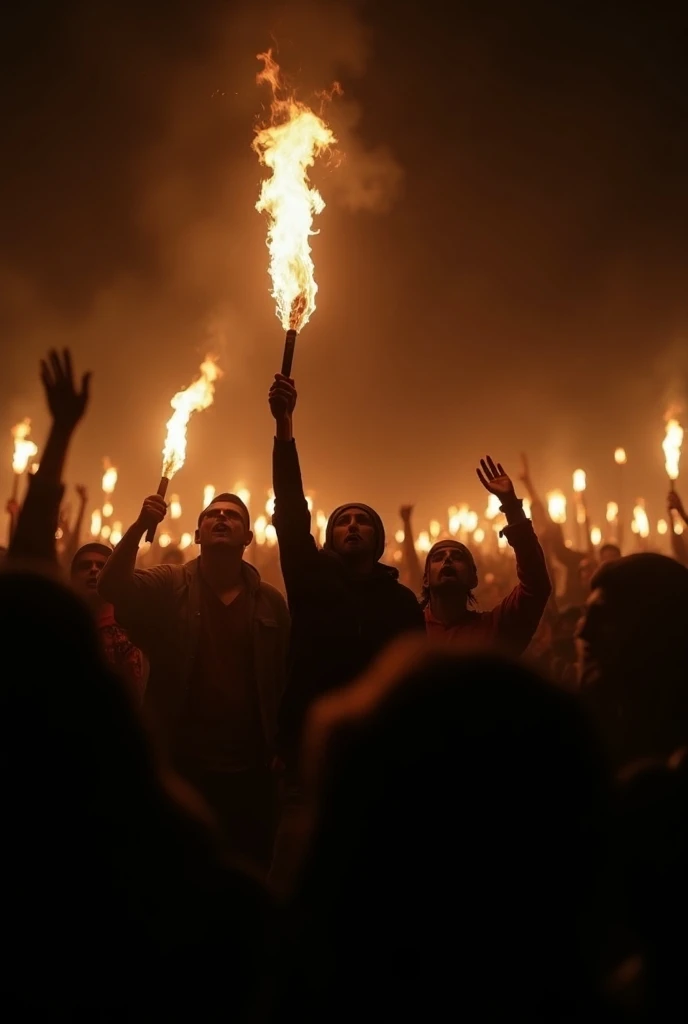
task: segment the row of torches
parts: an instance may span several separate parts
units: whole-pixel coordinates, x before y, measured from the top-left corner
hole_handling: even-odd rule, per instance
[[[437,539],[447,535],[469,539],[480,546],[491,540],[498,551],[507,547],[507,540],[499,535],[501,525],[494,522],[499,515],[499,499],[490,493],[483,518],[466,504],[448,508],[446,530],[438,520],[431,521],[427,530],[421,531],[413,541],[419,554],[426,553]],[[590,545],[597,548],[605,538],[621,541],[622,516],[618,502],[609,501],[606,506],[606,528],[604,532],[599,526],[590,526],[585,495],[587,482],[585,470],[576,469],[572,479],[578,542],[585,546],[585,531],[589,530]],[[122,537],[123,523],[114,519],[113,496],[118,478],[117,469],[106,459],[101,483],[103,495],[102,506],[91,513],[90,535],[116,545]],[[28,418],[13,428],[14,449],[12,463],[14,477],[13,498],[17,497],[21,477],[26,471],[34,472],[39,464],[32,461],[39,452],[30,437],[30,422]],[[683,430],[676,419],[667,422],[663,447],[667,475],[672,484],[678,479]],[[274,510],[274,493],[269,491],[264,512],[253,523],[254,544],[271,548],[277,544],[276,530],[271,521]],[[553,490],[546,495],[549,516],[555,524],[565,525],[568,517],[568,499],[562,490]],[[651,527],[644,500],[640,497],[633,508],[631,530],[642,542],[651,536]],[[185,532],[175,535],[165,530],[158,535],[157,542],[162,549],[175,544],[183,551],[194,543],[193,533]],[[671,528],[677,534],[683,533],[683,523],[660,518],[656,525],[657,535],[666,536]],[[320,544],[324,544],[327,516],[319,508],[315,513],[314,530]],[[178,494],[171,494],[168,504],[170,520],[177,523],[182,517],[183,511]],[[618,447],[613,454],[621,475],[627,462],[626,450]],[[243,484],[236,484],[234,491],[249,508],[252,495]],[[208,507],[216,491],[212,485],[205,485],[202,507]],[[394,539],[398,546],[404,542],[404,530],[397,530]],[[523,504],[526,515],[530,515],[530,502],[526,499]],[[309,510],[313,513],[313,499],[307,497]],[[400,561],[401,552],[396,550],[393,557]]]

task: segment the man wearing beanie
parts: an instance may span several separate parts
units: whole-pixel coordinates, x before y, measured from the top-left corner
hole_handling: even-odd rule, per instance
[[[129,639],[127,633],[116,620],[113,607],[102,599],[97,591],[98,579],[112,552],[112,548],[99,542],[89,542],[78,549],[73,557],[70,568],[70,580],[72,589],[81,596],[88,605],[95,619],[103,650],[111,667],[128,681],[133,693],[138,699],[142,699],[145,687],[145,667],[143,654]]]
[[[469,645],[490,646],[512,655],[521,655],[531,642],[551,594],[551,585],[544,555],[531,523],[524,514],[521,501],[516,496],[512,482],[501,466],[488,457],[476,472],[485,489],[499,498],[507,523],[503,532],[515,552],[518,584],[500,604],[489,612],[476,611],[470,606],[474,603],[473,592],[478,583],[475,561],[466,546],[452,539],[438,541],[428,553],[425,565],[422,596],[427,631],[430,636],[442,637]]]
[[[200,548],[199,557],[183,565],[167,564],[136,571],[137,549],[144,533],[161,522],[166,514],[165,500],[156,494],[145,499],[139,517],[123,537],[100,574],[99,593],[114,606],[116,616],[150,659],[151,669],[144,701],[175,768],[204,796],[217,815],[235,854],[260,870],[266,870],[273,843],[275,785],[271,770],[277,726],[277,713],[286,677],[289,616],[283,596],[274,588],[262,582],[256,569],[244,561],[244,553],[252,540],[248,508],[238,496],[222,492],[199,515],[195,539]]]
[[[273,453],[274,523],[278,538],[281,565],[292,618],[292,632],[287,687],[280,714],[280,750],[289,770],[295,768],[302,726],[307,709],[318,696],[357,677],[393,638],[409,630],[423,630],[423,614],[413,593],[399,583],[397,570],[380,562],[385,546],[384,526],[378,514],[366,504],[352,502],[335,509],[328,521],[324,549],[319,551],[311,532],[310,514],[303,489],[298,456],[292,433],[292,415],[297,400],[293,381],[278,374],[270,390],[269,404],[277,425]]]

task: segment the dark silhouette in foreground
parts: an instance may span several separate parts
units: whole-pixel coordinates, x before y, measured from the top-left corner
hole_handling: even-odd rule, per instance
[[[6,938],[0,987],[6,1005],[60,1012],[97,1011],[97,1018],[128,1019],[129,1012],[165,1016],[223,1008],[235,1020],[254,998],[259,976],[269,963],[266,936],[272,917],[261,886],[227,865],[215,839],[209,814],[194,794],[156,764],[132,694],[106,664],[90,613],[77,597],[56,582],[31,573],[0,573],[0,628],[4,650],[19,650],[16,669],[4,671],[0,692],[1,752],[3,923]],[[40,643],[31,643],[32,632],[40,636]]]
[[[603,925],[600,899],[605,865],[607,778],[593,735],[575,698],[548,685],[525,668],[488,655],[464,656],[432,651],[412,640],[399,643],[361,682],[316,704],[307,734],[306,761],[310,771],[314,812],[311,837],[293,907],[301,931],[276,1002],[275,1020],[450,1019],[464,1009],[470,1019],[583,1019],[597,1007]]]

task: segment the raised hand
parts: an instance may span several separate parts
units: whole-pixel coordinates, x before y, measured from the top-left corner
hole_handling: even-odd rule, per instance
[[[90,373],[84,373],[81,382],[81,387],[78,392],[75,386],[70,352],[65,348],[61,357],[55,349],[49,352],[47,359],[41,361],[40,377],[43,384],[49,409],[52,415],[55,425],[66,431],[72,431],[83,416],[89,399]]]
[[[162,522],[166,515],[167,511],[167,506],[164,499],[156,493],[145,498],[138,519],[138,523],[142,530],[154,529]]]
[[[402,505],[400,508],[399,513],[401,520],[406,524],[410,522],[412,514],[414,509],[414,505]]]
[[[275,379],[269,391],[269,400],[270,408],[274,418],[278,420],[290,417],[294,410],[297,398],[297,393],[295,388],[293,379],[285,377],[280,374],[276,374]]]
[[[485,489],[499,498],[501,506],[516,501],[514,486],[511,480],[504,471],[500,463],[495,464],[491,457],[481,460],[481,467],[476,470],[478,478]]]
[[[672,489],[669,493],[667,501],[669,511],[676,511],[683,520],[688,524],[688,517],[681,498],[676,491]]]

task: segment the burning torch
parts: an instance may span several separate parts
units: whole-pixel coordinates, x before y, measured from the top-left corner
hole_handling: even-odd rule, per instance
[[[262,164],[270,169],[272,175],[263,181],[256,209],[268,214],[267,246],[270,254],[269,271],[272,282],[272,295],[276,303],[276,314],[286,332],[281,372],[286,378],[291,376],[297,335],[308,322],[315,308],[316,284],[309,240],[313,232],[313,217],[324,209],[325,204],[319,192],[309,185],[308,171],[317,157],[337,142],[331,130],[312,110],[286,91],[280,78],[280,69],[269,52],[257,55],[265,67],[257,76],[257,84],[268,84],[272,91],[270,126],[258,129],[252,146]]]
[[[103,473],[101,485],[103,494],[102,517],[105,521],[109,520],[113,514],[112,496],[118,479],[118,474],[117,470],[111,463],[109,458],[105,457],[103,461]]]
[[[220,374],[219,369],[213,357],[207,356],[200,368],[200,376],[186,389],[176,393],[170,403],[174,411],[166,426],[167,432],[163,450],[162,473],[156,494],[165,498],[171,478],[183,467],[186,458],[187,428],[191,414],[209,407],[213,403],[214,385]],[[146,535],[146,542],[152,543],[155,536],[156,528],[151,526]]]
[[[672,486],[679,476],[679,465],[684,433],[683,429],[679,423],[675,418],[667,418],[665,432],[665,436],[662,444],[665,460],[665,469]]]
[[[27,418],[12,428],[12,435],[14,442],[14,446],[12,462],[13,482],[11,499],[15,503],[18,498],[20,478],[26,470],[30,459],[36,455],[38,450],[34,442],[29,439],[31,428],[31,420]]]

